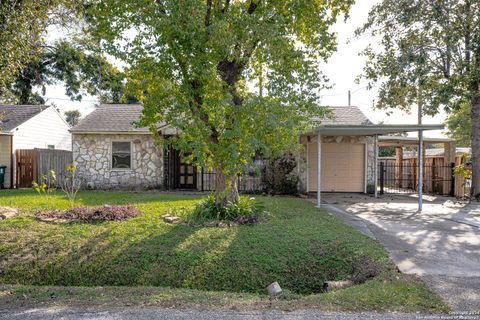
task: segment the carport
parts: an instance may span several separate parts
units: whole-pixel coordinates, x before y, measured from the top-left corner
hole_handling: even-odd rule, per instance
[[[317,166],[316,188],[317,194],[317,207],[321,208],[322,178],[322,136],[349,137],[368,136],[374,138],[374,185],[375,183],[374,189],[375,197],[377,197],[378,189],[378,181],[377,177],[378,173],[378,158],[379,136],[382,136],[401,133],[416,132],[420,133],[424,131],[435,130],[440,130],[444,129],[444,125],[437,124],[407,125],[393,125],[381,124],[379,125],[369,124],[363,125],[325,125],[316,129],[315,132],[317,143],[317,152],[316,156]],[[419,168],[423,168],[422,152],[423,142],[419,148]],[[421,208],[421,195],[419,198],[419,208]],[[423,182],[419,181],[420,185]]]

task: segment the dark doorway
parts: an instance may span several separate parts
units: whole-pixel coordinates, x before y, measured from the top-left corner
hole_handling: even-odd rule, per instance
[[[168,150],[168,156],[165,158],[168,162],[165,167],[168,170],[165,172],[166,182],[166,187],[169,189],[184,189],[188,190],[197,189],[197,172],[196,167],[192,164],[185,161],[185,156],[181,155],[179,151],[174,149],[170,147]]]
[[[184,157],[180,156],[179,157],[179,188],[182,189],[196,189],[196,168],[191,164],[185,162]]]

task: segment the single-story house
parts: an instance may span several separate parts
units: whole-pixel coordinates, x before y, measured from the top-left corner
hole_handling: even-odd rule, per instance
[[[5,188],[13,187],[15,174],[15,150],[40,148],[47,149],[52,149],[71,150],[71,135],[69,131],[70,127],[69,125],[54,107],[42,105],[0,105],[0,164],[6,166]]]
[[[183,161],[181,155],[175,150],[164,150],[162,146],[156,144],[153,134],[146,128],[136,128],[133,124],[141,118],[142,105],[102,105],[81,121],[78,125],[71,129],[73,142],[73,158],[79,173],[86,179],[89,187],[102,189],[115,188],[138,188],[201,189],[204,183],[203,178],[194,166]],[[379,135],[420,130],[443,129],[438,125],[375,125],[356,107],[333,107],[333,118],[322,119],[322,126],[300,137],[300,142],[305,146],[298,160],[298,172],[300,179],[300,190],[306,192],[316,192],[321,184],[321,191],[334,192],[373,192],[376,179],[376,148]],[[159,125],[159,132],[165,136],[177,134],[174,130],[166,125]]]

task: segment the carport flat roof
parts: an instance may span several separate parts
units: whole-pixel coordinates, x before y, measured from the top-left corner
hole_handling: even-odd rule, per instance
[[[442,124],[424,124],[420,125],[404,124],[381,124],[377,125],[327,125],[319,127],[314,130],[315,133],[319,133],[323,135],[328,135],[365,136],[385,135],[397,133],[404,133],[417,131],[421,130],[425,131],[434,130],[443,130],[445,126]]]
[[[391,146],[400,145],[398,146],[407,145],[418,145],[419,141],[418,137],[386,136],[380,136],[378,137],[379,141],[379,145],[382,146]],[[424,137],[423,139],[426,144],[446,143],[455,141],[454,139],[446,138],[432,138]]]

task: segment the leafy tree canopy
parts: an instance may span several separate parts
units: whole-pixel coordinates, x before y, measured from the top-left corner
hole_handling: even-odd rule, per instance
[[[78,124],[79,120],[80,120],[81,114],[79,110],[71,110],[64,112],[64,113],[66,121],[67,121],[72,127]]]
[[[150,126],[154,132],[158,124],[164,122],[180,130],[182,134],[170,141],[199,165],[217,169],[217,200],[237,201],[238,197],[236,183],[236,174],[242,172],[258,150],[267,155],[280,154],[298,142],[298,134],[312,124],[311,117],[323,115],[324,110],[318,107],[320,89],[324,86],[325,80],[318,68],[318,60],[327,59],[336,48],[336,35],[329,30],[340,14],[348,12],[353,0],[318,1],[214,0],[96,0],[91,8],[90,17],[108,52],[129,64],[129,87],[144,103],[144,114],[140,124]],[[261,87],[261,94],[255,87]]]
[[[480,42],[480,0],[449,0],[433,1],[411,0],[383,0],[371,10],[367,23],[356,31],[358,35],[368,33],[380,39],[380,49],[376,50],[373,46],[369,46],[363,53],[368,59],[363,76],[370,80],[370,86],[380,82],[378,108],[401,108],[407,110],[419,101],[423,102],[425,114],[435,114],[442,107],[448,111],[459,108],[462,103],[478,96],[478,82],[480,78],[479,61],[478,61]]]
[[[446,121],[446,124],[448,128],[448,135],[452,138],[456,140],[458,146],[467,147],[471,147],[471,133],[472,129],[471,120],[471,108],[470,103],[464,103],[458,110],[454,110],[448,117]]]
[[[103,102],[119,103],[122,97],[124,88],[124,74],[113,65],[100,53],[93,51],[79,43],[62,39],[44,48],[43,52],[18,73],[14,82],[4,93],[4,100],[7,99],[14,103],[23,104],[43,104],[46,86],[58,83],[63,83],[66,89],[66,95],[72,99],[80,101],[84,94],[96,95],[101,92]],[[34,88],[41,88],[41,93],[36,92]]]
[[[43,50],[45,33],[48,26],[53,25],[63,26],[75,19],[79,11],[78,1],[72,0],[1,0],[0,6],[0,94],[14,81],[17,73],[25,67],[28,63],[36,58]]]
[[[382,0],[371,10],[368,20],[363,27],[357,30],[357,34],[372,34],[380,39],[380,48],[369,47],[363,52],[368,59],[363,76],[370,80],[370,86],[379,82],[379,97],[377,108],[399,108],[407,110],[414,104],[421,104],[425,114],[436,114],[442,107],[448,112],[459,109],[466,104],[471,105],[472,141],[473,184],[472,191],[476,194],[480,192],[480,0],[443,0],[435,1],[413,0]]]

